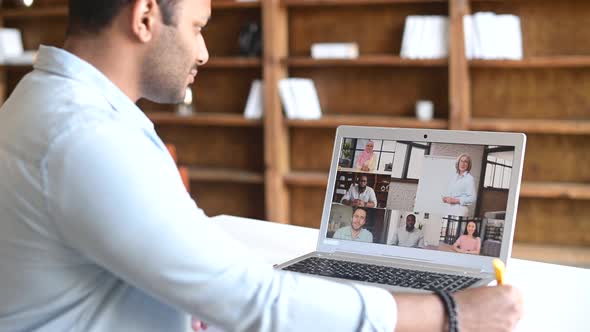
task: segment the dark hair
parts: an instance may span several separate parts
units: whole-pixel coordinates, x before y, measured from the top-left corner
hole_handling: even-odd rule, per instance
[[[89,33],[94,34],[109,26],[122,9],[127,6],[132,4],[137,0],[105,0],[99,1],[77,0],[69,0],[69,13],[68,20],[67,35],[73,35],[81,33]],[[164,25],[175,25],[175,6],[182,0],[156,0],[162,12],[163,18]]]
[[[358,210],[363,210],[365,213],[367,217],[368,215],[368,211],[367,209],[363,207],[358,206],[354,208],[353,209],[352,213],[354,216],[354,213]]]
[[[472,236],[474,238],[478,237],[478,233],[477,224],[475,221],[471,220],[469,221],[468,221],[466,225],[464,230],[463,235],[468,235],[467,228],[467,227],[469,224],[470,223],[474,223],[475,225],[475,230]]]
[[[413,220],[416,221],[416,216],[413,214],[408,214],[406,217],[406,219],[410,217],[412,217]]]

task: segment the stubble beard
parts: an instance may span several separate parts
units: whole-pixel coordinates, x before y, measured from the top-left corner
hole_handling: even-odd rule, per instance
[[[186,63],[187,56],[187,52],[183,52],[182,45],[177,37],[178,31],[175,27],[169,26],[163,26],[162,30],[149,53],[146,56],[141,67],[141,80],[140,84],[143,97],[149,100],[157,103],[168,104],[179,103],[183,101],[187,87],[185,84],[189,73],[190,65]]]

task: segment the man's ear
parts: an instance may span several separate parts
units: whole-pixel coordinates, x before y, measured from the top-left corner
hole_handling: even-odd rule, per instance
[[[159,6],[156,0],[137,0],[133,2],[131,9],[131,30],[133,34],[140,42],[147,43],[152,39],[157,25],[161,20],[161,15]]]

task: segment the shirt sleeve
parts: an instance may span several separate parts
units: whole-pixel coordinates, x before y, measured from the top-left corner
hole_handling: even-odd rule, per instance
[[[369,201],[374,203],[375,204],[375,208],[377,208],[377,200],[375,192],[373,189],[371,189]]]
[[[473,176],[469,173],[464,180],[465,181],[464,186],[464,190],[460,197],[459,196],[460,203],[461,205],[466,206],[473,204],[473,203],[475,199],[475,186]]]
[[[396,305],[392,296],[384,290],[330,281],[276,270],[252,256],[204,215],[185,190],[174,163],[159,142],[141,130],[121,125],[108,125],[81,129],[63,136],[53,143],[45,162],[47,171],[44,177],[50,213],[64,243],[106,270],[162,301],[226,330],[235,331],[297,330],[302,331],[393,331],[396,321]]]
[[[354,184],[351,184],[351,185],[343,197],[342,196],[341,203],[345,200],[351,200],[353,187],[354,187]]]

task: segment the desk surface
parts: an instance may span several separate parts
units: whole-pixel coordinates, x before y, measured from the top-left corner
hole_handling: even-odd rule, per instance
[[[515,259],[509,259],[507,267],[507,277],[508,281],[523,291],[525,298],[525,314],[516,331],[590,331],[590,282],[590,269],[586,269]],[[271,264],[280,263],[315,250],[317,241],[318,230],[314,229],[236,217],[226,216],[218,216],[213,218],[224,230],[251,250],[253,254],[263,258],[267,262]]]

